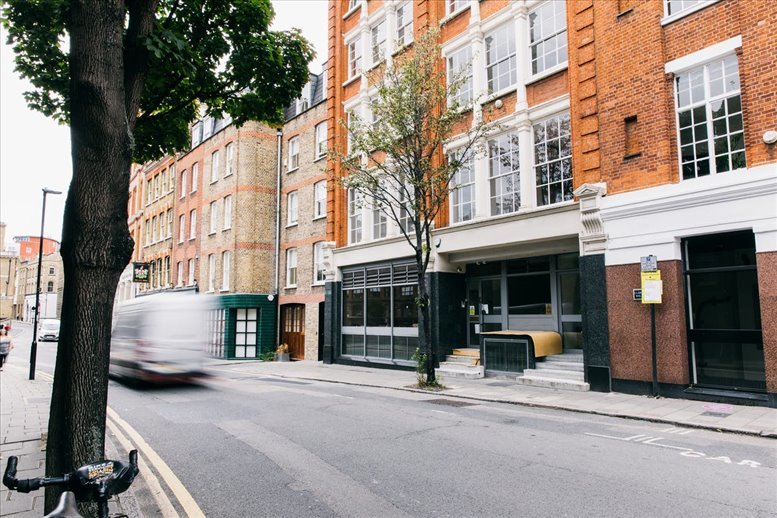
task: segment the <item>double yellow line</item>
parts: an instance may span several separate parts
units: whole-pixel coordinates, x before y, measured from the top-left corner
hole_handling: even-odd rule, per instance
[[[178,502],[186,516],[194,518],[204,518],[205,515],[192,496],[167,464],[131,425],[122,419],[112,408],[108,407],[106,424],[121,447],[128,452],[133,449],[138,449],[139,476],[143,479],[156,503],[163,518],[174,518],[180,516],[161,484],[159,478],[163,481]],[[49,381],[53,381],[53,377],[49,374],[38,371],[39,376]]]

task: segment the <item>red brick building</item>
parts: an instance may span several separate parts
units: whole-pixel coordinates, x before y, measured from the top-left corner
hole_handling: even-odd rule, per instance
[[[486,156],[475,156],[447,210],[436,222],[434,260],[428,280],[433,291],[433,336],[441,358],[458,348],[479,348],[487,373],[512,375],[521,383],[561,385],[573,389],[648,393],[653,390],[649,306],[633,299],[633,288],[640,288],[640,259],[655,254],[663,284],[662,304],[656,306],[659,391],[667,395],[777,405],[777,281],[774,277],[777,248],[777,85],[772,43],[777,35],[777,3],[744,0],[560,1],[521,0],[445,1],[331,0],[329,15],[330,56],[328,118],[330,145],[344,150],[346,137],[339,128],[350,112],[364,115],[374,90],[365,72],[391,60],[428,25],[440,26],[441,62],[452,71],[470,63],[472,76],[458,94],[476,100],[473,115],[489,106],[500,129],[488,137]],[[393,228],[384,230],[369,209],[359,209],[343,190],[330,183],[327,236],[336,246],[331,255],[327,300],[326,361],[410,366],[418,327],[411,319],[397,319],[403,294],[413,283],[411,250]],[[517,347],[481,333],[506,330],[543,331],[559,334],[564,362],[578,375],[561,372],[551,362],[516,356]],[[370,322],[370,310],[390,307],[391,323]],[[338,164],[330,164],[331,175],[341,175]]]

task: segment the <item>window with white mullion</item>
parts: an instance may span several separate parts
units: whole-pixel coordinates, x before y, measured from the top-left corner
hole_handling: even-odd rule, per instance
[[[348,78],[350,79],[357,76],[361,73],[362,48],[360,38],[357,38],[347,44],[348,64]]]
[[[326,189],[326,180],[315,183],[314,186],[314,218],[324,217],[326,214],[327,192]]]
[[[475,215],[475,174],[472,154],[470,154],[461,161],[461,166],[454,175],[451,182],[451,192],[450,196],[451,204],[451,216],[453,224],[473,219]],[[461,151],[455,151],[449,155],[449,160],[461,160]]]
[[[412,42],[413,40],[413,14],[412,1],[407,1],[396,8],[396,23],[397,33],[396,31],[397,49]]]
[[[380,202],[374,199],[371,207],[372,213],[372,239],[381,239],[387,237],[387,215],[385,211],[385,206]],[[384,177],[379,180],[380,185],[379,190],[385,191],[387,183]]]
[[[516,34],[513,22],[509,22],[490,33],[485,38],[487,84],[489,92],[497,92],[515,85],[517,81],[517,69],[516,46],[515,38]]]
[[[673,16],[701,5],[713,3],[716,0],[665,0],[666,10],[667,16]]]
[[[678,134],[682,178],[686,180],[746,167],[743,119],[737,59],[734,54],[677,75],[675,79]]]
[[[471,63],[471,47],[465,47],[450,55],[447,59],[447,77],[448,87],[456,79],[460,79],[460,86],[455,92],[451,92],[449,103],[465,104],[471,101],[473,97],[473,81]]]
[[[413,188],[411,184],[406,184],[403,186],[398,186],[399,215],[398,221],[400,228],[410,235],[414,232],[414,221],[413,216],[415,213],[413,206]]]
[[[286,287],[295,287],[297,284],[297,248],[288,248],[286,255]]]
[[[370,43],[372,63],[373,66],[378,64],[383,60],[386,53],[386,42],[387,38],[386,29],[386,22],[385,19],[370,27]]]
[[[469,0],[447,0],[446,3],[447,14],[450,15],[462,9],[468,5]]]
[[[362,227],[363,221],[361,196],[355,189],[350,189],[348,192],[348,219],[349,243],[354,244],[362,241]]]
[[[537,74],[566,62],[568,58],[565,2],[550,1],[543,4],[529,14],[529,27],[532,70],[532,74]]]
[[[562,202],[573,198],[573,181],[571,156],[570,120],[569,113],[558,115],[533,125],[534,139],[534,157],[537,198],[537,202],[539,206]]]
[[[518,133],[506,133],[488,141],[489,155],[489,164],[491,211],[492,216],[516,212],[520,206],[520,173],[519,150],[519,138]]]

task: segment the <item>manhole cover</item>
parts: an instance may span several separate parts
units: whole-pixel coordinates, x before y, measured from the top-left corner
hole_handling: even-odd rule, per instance
[[[436,399],[432,399],[430,400],[426,400],[426,402],[438,405],[448,406],[455,407],[461,407],[472,406],[477,403],[473,403],[460,400]]]
[[[701,414],[702,416],[717,417],[723,418],[731,415],[730,413],[718,412],[706,411]]]

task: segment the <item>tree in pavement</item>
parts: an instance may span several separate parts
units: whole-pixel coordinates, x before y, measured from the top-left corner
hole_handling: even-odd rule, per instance
[[[468,63],[446,73],[440,58],[439,30],[425,28],[417,41],[394,59],[390,66],[383,65],[370,75],[369,82],[376,85],[377,95],[369,101],[369,114],[363,117],[353,112],[340,124],[346,136],[343,148],[332,150],[330,154],[341,166],[340,186],[345,189],[351,208],[371,207],[376,217],[393,222],[411,248],[418,271],[416,302],[419,322],[419,349],[425,361],[426,385],[435,385],[435,346],[432,342],[429,288],[426,277],[431,255],[431,241],[435,218],[460,186],[461,174],[472,174],[472,159],[475,154],[482,152],[482,144],[488,127],[483,121],[481,108],[475,109],[476,101],[461,94],[471,76]]]
[[[47,473],[61,473],[103,457],[107,397],[109,348],[113,299],[120,275],[132,256],[133,244],[127,225],[130,163],[142,162],[188,146],[188,126],[203,105],[214,117],[228,113],[238,126],[250,118],[276,124],[282,122],[282,108],[296,98],[308,77],[307,65],[314,56],[311,47],[297,31],[269,31],[274,13],[269,0],[6,0],[3,20],[16,55],[16,70],[34,85],[24,96],[29,106],[71,127],[73,174],[66,201],[61,249],[65,275],[61,336],[51,406],[47,453]],[[48,493],[46,509],[51,509],[56,494]]]

